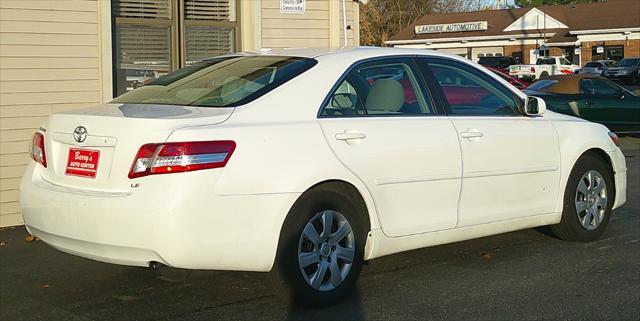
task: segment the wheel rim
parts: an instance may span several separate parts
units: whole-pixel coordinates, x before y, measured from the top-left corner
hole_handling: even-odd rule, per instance
[[[578,219],[583,227],[588,230],[594,230],[598,228],[602,222],[607,208],[607,194],[606,183],[603,177],[598,171],[591,170],[584,174],[578,183],[575,200],[575,206],[578,218]]]
[[[330,291],[340,286],[349,274],[355,255],[355,238],[351,226],[345,217],[337,211],[326,210],[316,214],[306,225],[299,240],[298,253],[298,262],[300,270],[306,282],[313,288],[320,291]]]

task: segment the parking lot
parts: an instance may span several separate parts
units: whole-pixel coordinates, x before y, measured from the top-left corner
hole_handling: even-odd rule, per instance
[[[148,269],[105,264],[61,253],[36,240],[29,242],[23,227],[0,230],[0,320],[361,320],[620,320],[638,320],[640,316],[640,175],[640,138],[623,138],[622,143],[629,169],[628,204],[615,211],[606,233],[600,240],[588,244],[563,242],[533,229],[402,253],[377,259],[365,266],[355,294],[337,306],[313,310],[293,309],[278,300],[271,287],[268,274],[258,273],[196,271],[190,272],[166,268],[159,271]]]

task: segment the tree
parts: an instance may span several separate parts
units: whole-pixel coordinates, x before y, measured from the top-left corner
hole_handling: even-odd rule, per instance
[[[530,7],[548,5],[557,5],[577,3],[582,3],[597,2],[597,0],[514,0],[514,4],[519,7]]]
[[[409,26],[421,17],[428,14],[432,14],[469,11],[486,9],[492,7],[494,1],[490,0],[369,0],[367,4],[360,6],[360,41],[362,45],[375,45],[380,46],[391,37],[403,29]]]

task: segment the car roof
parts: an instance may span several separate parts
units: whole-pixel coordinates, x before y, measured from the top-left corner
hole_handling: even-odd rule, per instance
[[[580,80],[585,79],[601,79],[606,80],[605,78],[598,76],[591,75],[585,74],[568,74],[564,75],[555,75],[549,76],[540,80],[554,80],[558,82],[550,86],[543,90],[544,92],[560,94],[575,94],[579,93],[579,84]]]
[[[287,56],[311,58],[334,57],[340,57],[351,60],[359,60],[363,59],[383,56],[402,55],[422,55],[463,58],[459,56],[433,50],[425,49],[397,48],[387,47],[360,46],[355,47],[331,48],[292,48],[274,49],[264,48],[258,51],[248,51],[232,54],[230,55],[243,55],[252,56],[256,55],[275,56]]]

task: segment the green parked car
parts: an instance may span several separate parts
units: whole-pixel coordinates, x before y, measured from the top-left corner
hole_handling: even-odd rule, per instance
[[[571,75],[560,75],[550,76],[534,83],[523,91],[529,95],[536,96],[544,99],[549,110],[578,117],[605,125],[614,132],[622,134],[640,134],[640,97],[630,91],[603,77],[585,74],[575,74]]]

